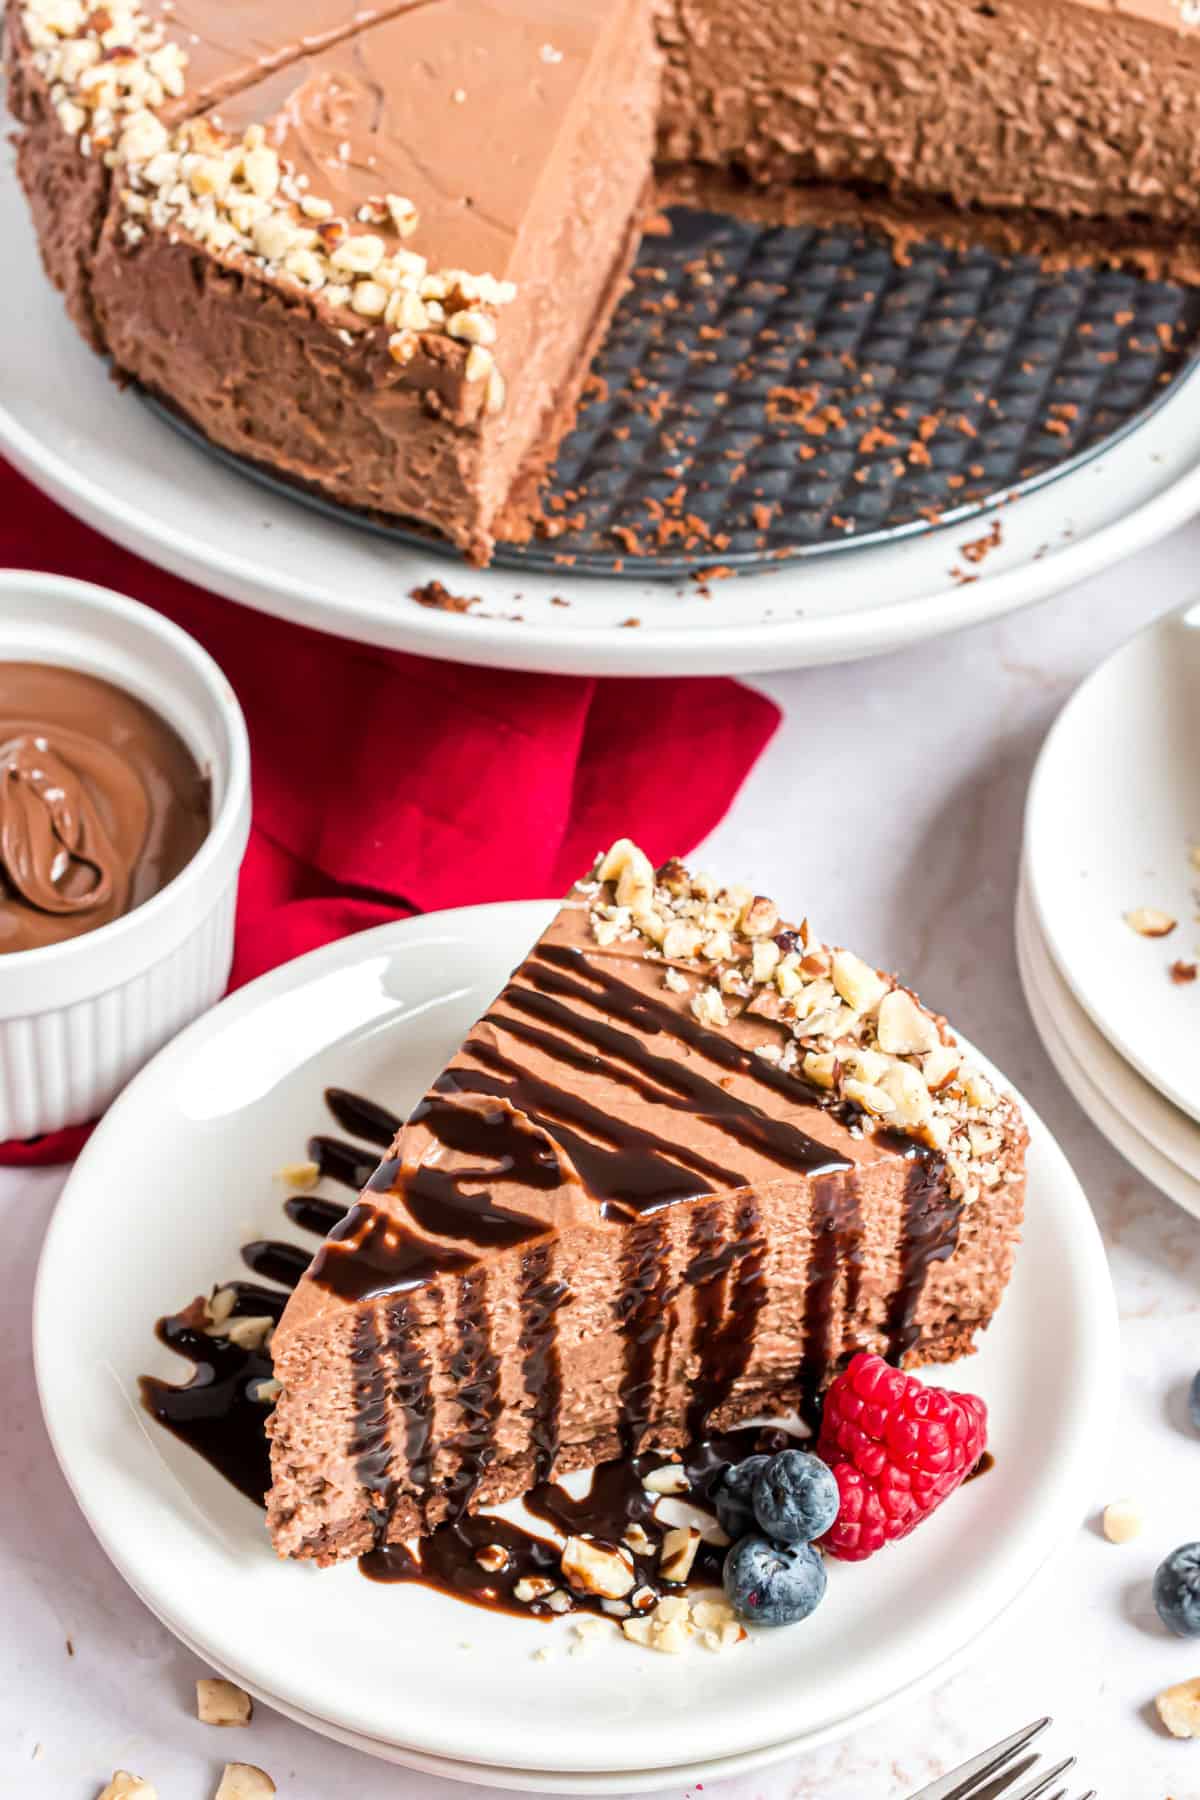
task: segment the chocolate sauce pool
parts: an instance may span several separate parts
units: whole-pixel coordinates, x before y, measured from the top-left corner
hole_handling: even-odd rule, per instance
[[[728,1463],[799,1440],[776,1427],[747,1427],[709,1439],[704,1425],[745,1367],[764,1290],[756,1203],[745,1202],[732,1241],[719,1234],[716,1209],[699,1207],[692,1225],[689,1277],[699,1296],[704,1352],[688,1423],[695,1440],[677,1457],[637,1448],[647,1420],[656,1341],[667,1322],[659,1291],[658,1228],[651,1217],[632,1230],[626,1262],[628,1353],[622,1393],[626,1455],[596,1468],[587,1492],[578,1498],[546,1477],[557,1455],[558,1372],[553,1319],[564,1290],[550,1278],[548,1248],[534,1246],[525,1261],[525,1389],[535,1400],[534,1437],[540,1478],[524,1500],[528,1513],[564,1535],[586,1535],[614,1545],[640,1526],[645,1548],[633,1553],[640,1585],[655,1595],[679,1589],[663,1582],[658,1564],[665,1523],[656,1514],[661,1497],[645,1488],[645,1477],[668,1463],[680,1469],[677,1500],[714,1519],[712,1489]],[[469,1417],[450,1518],[413,1547],[382,1544],[359,1560],[363,1575],[382,1583],[420,1583],[476,1604],[527,1618],[567,1610],[605,1610],[600,1598],[570,1593],[561,1584],[560,1545],[515,1522],[466,1512],[491,1453],[490,1352],[470,1257],[463,1255],[458,1377]],[[204,1331],[205,1302],[199,1301],[157,1323],[159,1340],[194,1364],[192,1378],[183,1387],[143,1376],[141,1398],[150,1414],[259,1506],[271,1483],[266,1427],[273,1395],[270,1351],[240,1347],[225,1333]],[[826,1365],[830,1316],[840,1268],[855,1282],[860,1228],[851,1178],[829,1167],[813,1177],[820,1230],[805,1303],[805,1351],[800,1375],[814,1385]],[[346,1137],[318,1133],[307,1145],[320,1176],[355,1191],[379,1185],[378,1150],[389,1148],[402,1121],[377,1103],[333,1087],[325,1101]],[[953,1251],[958,1211],[940,1203],[927,1159],[913,1154],[904,1267],[890,1324],[894,1357],[911,1344],[912,1318],[929,1263]],[[276,1240],[256,1240],[242,1247],[243,1262],[261,1281],[234,1280],[231,1318],[277,1318],[313,1258],[302,1248]],[[382,1357],[373,1316],[364,1313],[355,1352],[363,1369],[353,1449],[367,1487],[386,1489]],[[393,1393],[407,1393],[408,1462],[418,1483],[429,1462],[427,1375],[410,1350],[411,1365],[393,1371]],[[285,1201],[286,1216],[316,1238],[354,1228],[365,1210],[302,1192]],[[719,1586],[723,1547],[702,1541],[687,1586]],[[538,1157],[537,1138],[519,1144],[521,1180],[558,1179]],[[521,1221],[501,1208],[491,1224],[474,1201],[471,1228],[506,1237]],[[404,1315],[404,1283],[392,1257],[379,1275],[396,1313]],[[516,1598],[518,1585],[540,1576],[554,1583],[557,1603]],[[456,1201],[434,1183],[423,1198],[433,1216]],[[787,1153],[819,1160],[811,1141],[796,1133]],[[402,1340],[407,1321],[393,1320]],[[735,1283],[726,1308],[725,1283]]]

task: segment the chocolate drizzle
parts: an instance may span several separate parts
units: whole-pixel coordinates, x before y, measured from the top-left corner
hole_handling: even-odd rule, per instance
[[[359,1481],[371,1498],[369,1511],[377,1542],[385,1538],[391,1516],[394,1494],[388,1408],[388,1381],[375,1314],[365,1308],[355,1322],[351,1361],[354,1368],[354,1411],[351,1445]]]
[[[325,1101],[331,1113],[341,1127],[352,1135],[384,1149],[389,1147],[402,1125],[402,1119],[373,1100],[339,1087],[325,1089]]]
[[[905,1193],[904,1222],[900,1279],[889,1306],[886,1327],[888,1360],[899,1364],[920,1338],[917,1314],[931,1265],[951,1258],[957,1246],[963,1202],[952,1194],[949,1172],[943,1157],[914,1145],[906,1145],[911,1161]]]
[[[614,1314],[624,1342],[624,1368],[619,1391],[618,1437],[625,1455],[635,1456],[654,1417],[660,1344],[667,1327],[668,1240],[661,1224],[651,1222],[630,1229],[622,1257],[622,1288],[614,1304]]]
[[[460,1428],[445,1446],[460,1459],[446,1489],[449,1518],[459,1518],[471,1504],[495,1455],[495,1426],[500,1413],[499,1366],[491,1345],[486,1276],[482,1271],[472,1271],[460,1279],[456,1319],[459,1343],[449,1365],[461,1418]]]
[[[533,1443],[535,1480],[541,1482],[551,1474],[559,1451],[559,1416],[562,1393],[562,1379],[558,1343],[558,1310],[570,1296],[566,1284],[553,1278],[551,1271],[551,1246],[546,1243],[527,1254],[522,1267],[521,1312],[523,1323],[519,1346],[523,1356],[522,1373],[523,1384],[530,1401],[530,1435]]]
[[[433,1405],[429,1362],[416,1337],[416,1324],[413,1303],[409,1300],[396,1300],[386,1308],[387,1352],[393,1367],[392,1401],[404,1424],[408,1477],[418,1496],[423,1520],[426,1514],[431,1486]]]
[[[672,1035],[730,1073],[739,1074],[786,1097],[791,1108],[817,1103],[816,1093],[794,1074],[784,1072],[719,1032],[703,1026],[688,1013],[666,1005],[587,960],[580,950],[542,943],[520,971],[537,992],[512,983],[502,999],[515,1008],[549,1014],[541,995],[570,999],[621,1020],[643,1036]],[[678,1061],[656,1055],[630,1033],[561,1005],[549,1015],[565,1030],[606,1054],[603,1073],[630,1086],[632,1078],[618,1065],[625,1063],[667,1091],[653,1094],[658,1103],[703,1116],[726,1134],[782,1166],[806,1174],[850,1168],[848,1160],[787,1121],[774,1118]],[[511,1022],[498,1012],[491,1021],[506,1030]],[[729,1185],[744,1185],[736,1176]]]
[[[687,1422],[690,1435],[698,1439],[706,1433],[710,1420],[728,1400],[752,1357],[759,1315],[768,1296],[764,1276],[765,1246],[758,1203],[752,1196],[738,1204],[732,1239],[725,1240],[719,1205],[699,1209],[693,1221],[690,1244],[693,1255],[684,1272],[684,1282],[695,1289],[693,1348],[699,1350],[699,1366],[693,1384]]]
[[[308,1270],[312,1279],[347,1301],[363,1301],[408,1292],[424,1286],[441,1274],[462,1274],[477,1261],[472,1255],[422,1241],[396,1224],[388,1215],[365,1199],[354,1205],[318,1251]]]
[[[802,1406],[810,1414],[835,1358],[833,1328],[843,1270],[857,1282],[861,1255],[862,1226],[855,1177],[852,1171],[849,1175],[818,1176],[811,1184],[810,1244],[804,1310],[804,1339],[798,1379]],[[846,1295],[842,1296],[843,1309],[848,1307]]]
[[[563,1610],[611,1613],[612,1601],[567,1590],[562,1584],[559,1543],[513,1522],[487,1515],[468,1515],[438,1527],[414,1549],[399,1544],[376,1549],[360,1560],[361,1571],[373,1580],[388,1583],[420,1583],[481,1606],[525,1618],[548,1618]],[[647,1475],[670,1462],[681,1470],[686,1486],[677,1498],[716,1524],[712,1496],[717,1480],[728,1465],[758,1451],[775,1451],[798,1440],[779,1429],[748,1427],[715,1440],[696,1442],[673,1459],[654,1451],[598,1465],[585,1493],[576,1498],[558,1483],[540,1482],[524,1497],[525,1510],[563,1536],[586,1535],[607,1546],[621,1544],[632,1527],[639,1527],[649,1548],[624,1547],[635,1568],[638,1585],[654,1596],[681,1592],[683,1584],[665,1583],[659,1568],[662,1539],[670,1525],[658,1517],[658,1497],[644,1486]],[[706,1539],[701,1544],[686,1585],[692,1588],[719,1586],[725,1546]],[[541,1576],[549,1586],[543,1597],[530,1601],[516,1598],[521,1582]]]
[[[264,1432],[271,1406],[255,1396],[261,1385],[273,1378],[270,1351],[240,1348],[223,1335],[210,1335],[204,1330],[205,1306],[199,1299],[182,1312],[159,1320],[155,1333],[163,1344],[195,1365],[189,1383],[179,1387],[152,1376],[139,1379],[141,1402],[152,1417],[212,1465],[245,1496],[262,1506],[270,1483],[269,1443]],[[236,1282],[233,1317],[281,1315],[287,1294],[246,1282]]]
[[[475,1038],[466,1045],[467,1052],[501,1074],[496,1076],[457,1068],[440,1078],[443,1091],[501,1096],[538,1123],[565,1151],[590,1194],[598,1200],[601,1219],[620,1213],[647,1214],[710,1191],[712,1179],[690,1172],[685,1163],[700,1162],[656,1135],[606,1113],[576,1095],[533,1076],[491,1046]],[[578,1125],[595,1136],[585,1137],[572,1126]],[[741,1185],[741,1177],[729,1176],[733,1185]]]
[[[243,1246],[241,1253],[243,1260],[251,1271],[265,1280],[274,1281],[290,1290],[295,1287],[310,1265],[312,1258],[307,1251],[289,1243],[271,1240],[257,1240]]]

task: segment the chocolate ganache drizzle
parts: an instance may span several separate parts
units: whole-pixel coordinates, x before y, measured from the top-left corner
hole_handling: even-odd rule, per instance
[[[0,663],[0,953],[39,948],[88,932],[130,911],[171,880],[193,856],[209,829],[209,787],[178,735],[138,700],[91,674],[38,664]]]

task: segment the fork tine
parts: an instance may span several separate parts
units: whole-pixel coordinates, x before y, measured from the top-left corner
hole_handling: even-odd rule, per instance
[[[1050,1717],[1044,1717],[978,1755],[920,1791],[912,1800],[970,1800],[978,1791],[980,1784],[1000,1772],[1051,1723]]]
[[[1047,1795],[1047,1791],[1056,1780],[1075,1765],[1076,1760],[1073,1756],[1065,1759],[1057,1765],[1036,1778],[1034,1782],[1011,1796],[1009,1800],[1040,1800]],[[1065,1789],[1059,1789],[1059,1796],[1055,1796],[1054,1800],[1065,1794]]]

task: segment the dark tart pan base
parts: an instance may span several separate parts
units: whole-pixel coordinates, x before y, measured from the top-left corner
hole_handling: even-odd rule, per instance
[[[956,526],[1081,465],[1138,425],[1190,372],[1200,336],[1200,290],[1112,268],[1051,269],[1039,258],[916,240],[898,256],[884,235],[852,228],[770,224],[677,205],[664,216],[671,230],[644,236],[630,283],[592,368],[574,428],[565,439],[542,497],[544,525],[528,543],[496,545],[494,566],[523,571],[681,580],[715,569],[746,574],[776,568],[781,561],[888,542],[944,524]],[[217,449],[158,401],[146,401],[206,452],[327,517],[461,562],[452,545],[413,524],[352,511]]]

